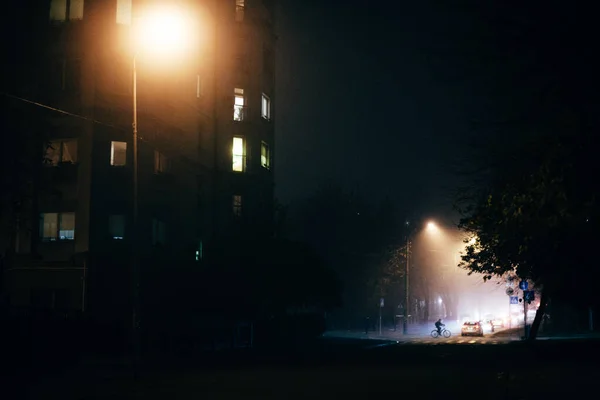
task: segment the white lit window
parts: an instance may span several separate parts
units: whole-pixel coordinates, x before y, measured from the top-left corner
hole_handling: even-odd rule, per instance
[[[240,88],[235,88],[234,93],[234,108],[233,119],[236,121],[240,121],[244,120],[245,103],[244,94],[244,90]]]
[[[117,240],[123,240],[125,233],[125,215],[109,215],[109,233],[111,238]]]
[[[75,226],[75,215],[72,211],[68,213],[45,213],[41,214],[41,237],[43,241],[72,240],[74,240]]]
[[[232,207],[233,215],[236,217],[241,217],[242,215],[242,196],[240,195],[233,195],[232,198]]]
[[[111,141],[111,153],[110,164],[113,166],[126,166],[126,161],[127,143],[125,142]]]
[[[236,172],[244,172],[245,168],[245,141],[243,137],[233,137],[232,154],[232,170]]]
[[[154,171],[156,174],[160,174],[165,173],[169,170],[169,161],[167,157],[161,153],[155,150],[154,155]]]
[[[265,94],[263,92],[262,96],[261,105],[261,117],[267,120],[270,120],[271,116],[271,101],[269,97]]]
[[[51,21],[57,21],[59,22],[71,20],[79,20],[83,19],[84,4],[84,0],[52,0],[50,4],[50,10],[49,17]]]
[[[199,98],[203,95],[203,87],[202,83],[203,83],[201,78],[200,75],[197,75],[196,84],[196,97]]]
[[[236,10],[235,17],[236,21],[240,22],[244,20],[245,12],[245,0],[236,0]]]
[[[267,169],[270,169],[270,161],[271,159],[270,148],[269,146],[265,141],[261,142],[261,166]]]
[[[132,15],[132,0],[117,0],[116,20],[116,24],[131,25]]]
[[[45,153],[44,162],[48,165],[56,166],[60,163],[75,163],[77,160],[77,139],[65,139],[63,140],[53,140],[49,143],[47,145]]]
[[[166,224],[163,222],[153,217],[152,222],[152,245],[166,245]]]

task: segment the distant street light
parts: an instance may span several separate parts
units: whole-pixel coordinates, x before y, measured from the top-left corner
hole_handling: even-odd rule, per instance
[[[407,228],[406,251],[405,256],[406,256],[405,271],[405,301],[403,323],[403,334],[407,334],[408,329],[409,305],[410,300],[409,291],[409,274],[410,270],[409,265],[410,252],[411,238],[411,233],[407,230],[410,224],[407,220],[406,224]],[[426,226],[427,231],[430,233],[437,233],[440,231],[437,225],[433,221],[429,221]]]

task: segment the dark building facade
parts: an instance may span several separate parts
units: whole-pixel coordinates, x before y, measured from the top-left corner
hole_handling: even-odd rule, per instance
[[[10,308],[39,308],[64,312],[85,311],[103,319],[131,320],[132,245],[136,239],[142,283],[159,294],[161,273],[184,276],[191,269],[202,267],[202,260],[213,244],[232,236],[270,235],[273,226],[274,82],[275,39],[272,2],[256,0],[154,1],[130,0],[54,0],[32,2],[27,9],[32,18],[21,29],[37,28],[28,38],[32,53],[20,58],[9,87],[13,95],[8,101],[15,110],[8,119],[28,120],[27,126],[8,121],[7,127],[21,126],[21,137],[27,137],[28,158],[36,165],[22,179],[32,183],[22,190],[18,211],[3,213],[4,228],[2,289]],[[132,134],[134,50],[129,39],[136,20],[146,6],[163,3],[177,4],[197,22],[196,46],[179,59],[155,59],[136,53],[138,132],[138,220],[135,232],[132,218],[134,162]]]

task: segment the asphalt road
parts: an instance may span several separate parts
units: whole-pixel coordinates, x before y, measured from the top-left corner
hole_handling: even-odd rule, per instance
[[[195,357],[180,364],[174,360],[155,363],[147,368],[135,380],[128,368],[121,363],[96,360],[62,371],[51,371],[23,382],[19,392],[5,398],[52,399],[268,399],[333,399],[350,397],[379,398],[398,397],[404,399],[457,398],[509,399],[557,398],[595,392],[600,370],[596,357],[600,354],[600,340],[522,342],[511,340],[491,340],[485,337],[469,339],[455,337],[448,339],[417,338],[405,341],[327,338],[301,346],[297,344],[262,352],[222,353],[215,357]]]

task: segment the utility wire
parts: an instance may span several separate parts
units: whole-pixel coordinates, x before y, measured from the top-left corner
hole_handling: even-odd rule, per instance
[[[118,126],[101,121],[88,117],[51,106],[4,92],[1,92],[4,96],[26,103],[65,115],[73,117],[117,130],[124,132],[129,132],[129,130],[121,126]],[[193,169],[206,169],[206,167],[199,163],[180,153],[176,155],[188,163]],[[152,142],[145,139],[141,136],[137,138],[144,143],[149,145],[153,150],[163,150],[157,148]]]

